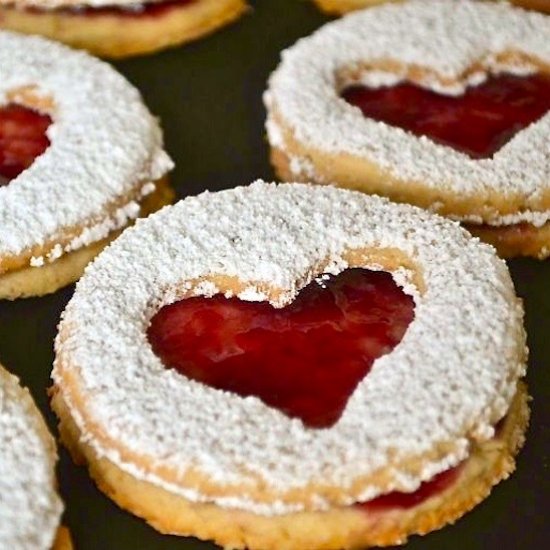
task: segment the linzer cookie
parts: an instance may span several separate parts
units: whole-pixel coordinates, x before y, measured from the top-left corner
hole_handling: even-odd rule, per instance
[[[0,299],[47,294],[78,279],[87,263],[115,236],[136,218],[157,209],[171,199],[172,194],[165,177],[173,164],[163,149],[162,134],[157,121],[146,109],[137,90],[109,66],[85,54],[42,39],[3,32],[0,38]]]
[[[426,0],[392,4],[355,13],[326,26],[283,53],[281,64],[271,77],[265,99],[268,110],[267,127],[273,163],[280,177],[288,181],[299,180],[342,186],[388,197],[396,201],[411,203],[463,222],[471,232],[496,246],[501,256],[527,255],[545,259],[550,253],[550,152],[546,145],[550,137],[550,18],[503,4],[465,1]]]
[[[56,489],[55,466],[57,455],[54,441],[47,429],[45,422],[33,401],[28,391],[20,386],[18,379],[0,367],[0,549],[32,550],[68,550],[72,548],[68,531],[60,525],[63,506]]]
[[[409,205],[399,205],[377,197],[331,187],[257,183],[247,187],[192,197],[138,222],[103,252],[87,270],[63,316],[57,337],[52,396],[63,439],[77,461],[86,463],[98,486],[120,506],[144,518],[160,532],[210,539],[227,548],[343,549],[402,543],[413,533],[427,533],[459,518],[489,494],[492,486],[510,474],[528,419],[526,390],[520,380],[525,371],[526,351],[522,309],[503,260],[455,223]]]
[[[149,53],[165,48],[185,43],[203,36],[234,20],[246,10],[246,0],[126,0],[0,0],[0,29],[44,36],[104,57],[118,58]]]

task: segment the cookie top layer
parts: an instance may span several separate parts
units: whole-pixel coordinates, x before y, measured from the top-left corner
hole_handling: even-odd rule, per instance
[[[20,386],[17,378],[11,375],[0,366],[0,496],[0,547],[21,550],[50,550],[60,523],[63,506],[56,492],[55,465],[57,458],[54,440],[49,434],[45,423],[28,391]]]
[[[138,91],[110,66],[86,54],[40,38],[0,32],[0,104],[16,102],[47,112],[54,120],[47,132],[51,145],[33,164],[5,187],[0,187],[0,274],[12,257],[50,254],[54,259],[65,252],[104,238],[108,232],[124,225],[140,209],[128,208],[131,201],[152,190],[151,183],[164,175],[173,165],[163,149],[162,136],[158,122],[145,107]]]
[[[398,205],[381,198],[329,187],[256,182],[251,186],[189,198],[130,227],[89,266],[63,316],[56,344],[57,354],[53,377],[87,442],[122,469],[191,499],[272,514],[304,509],[322,509],[368,499],[393,489],[409,490],[467,457],[471,440],[491,438],[494,424],[506,413],[525,365],[525,339],[522,323],[523,312],[504,262],[497,258],[492,248],[475,240],[457,224],[408,205]],[[247,301],[268,300],[278,308],[292,301],[302,287],[322,273],[338,273],[349,266],[387,269],[416,301],[415,316],[400,344],[390,353],[376,360],[368,376],[358,385],[339,421],[329,429],[310,429],[253,397],[244,398],[200,384],[164,367],[145,337],[152,316],[164,305],[191,295],[234,294]],[[388,256],[395,259],[392,266],[383,259]]]
[[[442,93],[459,94],[467,85],[482,81],[490,73],[505,71],[519,74],[550,69],[550,18],[501,3],[439,0],[414,1],[387,5],[354,13],[327,25],[282,53],[282,63],[271,77],[266,101],[272,114],[270,121],[270,140],[273,146],[281,146],[283,137],[274,124],[278,121],[301,144],[324,153],[350,155],[372,163],[400,182],[420,183],[428,188],[459,197],[470,197],[482,203],[496,193],[504,204],[519,203],[511,212],[499,212],[489,208],[472,222],[502,224],[501,214],[512,214],[505,223],[522,221],[521,213],[526,210],[526,221],[531,222],[534,211],[542,211],[547,220],[550,208],[550,154],[546,145],[550,135],[550,113],[518,133],[491,158],[476,160],[452,148],[367,117],[340,97],[341,88],[356,80],[375,86],[388,85],[400,80],[412,80],[423,86]]]

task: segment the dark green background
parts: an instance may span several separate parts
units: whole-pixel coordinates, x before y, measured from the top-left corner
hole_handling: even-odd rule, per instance
[[[151,57],[121,62],[116,65],[142,92],[151,110],[162,119],[167,147],[178,165],[172,179],[180,197],[207,189],[214,190],[248,183],[258,177],[273,179],[263,129],[264,111],[261,99],[268,73],[276,67],[280,50],[327,21],[307,0],[265,0],[253,2],[254,9],[238,23],[198,43]],[[550,440],[549,435],[550,383],[547,371],[550,355],[550,290],[550,262],[520,260],[509,263],[518,291],[525,300],[531,357],[528,379],[533,400],[533,414],[526,447],[519,457],[518,472],[495,490],[490,498],[454,526],[422,538],[413,538],[407,548],[433,550],[543,549],[550,546],[547,516],[549,502]],[[62,449],[59,477],[67,508],[66,521],[73,534],[77,550],[172,549],[206,549],[215,547],[195,540],[161,536],[143,522],[120,510],[101,494],[89,480],[85,470],[74,466]],[[73,292],[72,287],[49,297],[0,304],[0,361],[20,377],[31,390],[54,430],[55,422],[48,408],[46,393],[53,356],[52,345],[60,313]]]

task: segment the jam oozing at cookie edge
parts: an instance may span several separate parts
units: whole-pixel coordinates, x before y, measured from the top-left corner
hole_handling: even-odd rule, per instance
[[[509,74],[490,75],[481,85],[469,87],[459,96],[443,95],[408,82],[404,82],[388,87],[372,88],[362,85],[354,85],[344,89],[341,95],[347,102],[361,109],[365,116],[409,131],[418,136],[425,136],[438,143],[452,147],[475,159],[490,158],[517,133],[539,119],[550,110],[550,75],[534,74],[527,76],[517,76]]]
[[[5,185],[15,178],[31,165],[37,157],[44,153],[50,144],[46,132],[52,121],[49,116],[17,104],[9,104],[0,108],[0,185]]]
[[[391,351],[401,340],[414,315],[414,300],[397,286],[390,274],[362,269],[349,269],[336,276],[326,275],[305,287],[291,304],[283,308],[275,308],[267,302],[248,302],[219,295],[210,298],[192,297],[164,307],[153,317],[147,334],[154,351],[167,367],[175,369],[185,376],[213,387],[243,396],[256,396],[268,405],[278,409],[290,417],[301,419],[306,426],[313,428],[328,428],[337,422],[357,385],[368,373],[375,359]]]
[[[110,6],[90,7],[81,6],[72,8],[61,8],[57,11],[65,15],[84,16],[88,17],[101,16],[111,16],[131,19],[132,18],[149,18],[162,17],[174,9],[186,6],[195,3],[200,0],[167,0],[158,2],[146,2],[133,4],[129,6],[118,6],[114,5]],[[40,13],[44,11],[39,8],[28,8],[28,11]]]
[[[416,491],[409,493],[405,493],[396,491],[375,498],[364,503],[354,505],[358,508],[370,512],[382,511],[395,508],[402,509],[409,509],[422,503],[430,498],[439,494],[448,488],[457,480],[462,469],[463,463],[459,465],[442,472],[431,479],[422,483]]]

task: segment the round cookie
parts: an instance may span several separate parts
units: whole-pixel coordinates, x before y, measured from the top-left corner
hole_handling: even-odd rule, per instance
[[[82,53],[40,38],[2,32],[0,36],[0,95],[1,99],[0,116],[0,299],[9,299],[49,293],[78,279],[88,261],[137,217],[146,215],[171,201],[172,192],[167,183],[166,175],[173,165],[163,148],[162,135],[158,122],[146,109],[138,91],[108,65]]]
[[[28,391],[20,386],[17,378],[6,371],[0,365],[0,492],[2,496],[0,507],[0,547],[24,550],[70,550],[72,546],[67,529],[60,526],[60,522],[63,506],[56,489],[55,466],[57,459],[55,444],[38,409]]]
[[[268,112],[267,128],[273,163],[279,176],[288,181],[310,181],[347,187],[417,205],[468,224],[470,231],[494,244],[503,255],[532,255],[543,259],[550,254],[550,243],[547,239],[550,210],[550,154],[545,146],[550,134],[550,47],[547,38],[550,32],[550,19],[543,15],[514,8],[507,4],[466,1],[415,0],[356,12],[328,25],[284,52],[281,63],[271,77],[265,99]],[[525,223],[530,231],[520,231],[524,238],[518,247],[517,231]]]
[[[246,9],[245,0],[153,0],[142,2],[135,0],[92,0],[88,2],[77,0],[0,0],[0,29],[39,35],[62,42],[73,47],[87,50],[102,57],[117,58],[146,54],[194,40],[210,33],[238,18]]]
[[[230,548],[275,549],[335,549],[404,542],[410,534],[432,531],[459,517],[488,495],[492,486],[514,470],[514,456],[521,445],[528,418],[527,393],[519,378],[525,373],[526,350],[521,307],[504,262],[455,223],[413,207],[346,190],[297,184],[276,185],[258,182],[248,187],[191,197],[135,224],[94,261],[82,278],[59,326],[53,375],[52,405],[59,417],[62,438],[78,462],[86,463],[98,486],[116,502],[166,533],[197,536]]]

